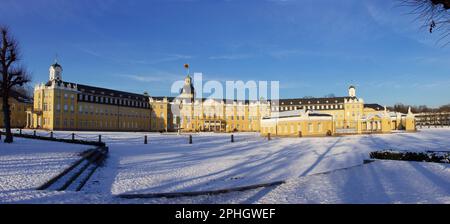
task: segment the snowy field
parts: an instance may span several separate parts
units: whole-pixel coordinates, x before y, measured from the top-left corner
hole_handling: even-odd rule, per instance
[[[14,138],[15,142],[12,144],[6,144],[0,141],[0,193],[17,190],[28,190],[37,188],[51,178],[61,172],[73,162],[79,158],[78,154],[83,151],[89,148],[88,146],[61,143],[26,139],[20,138]]]
[[[363,160],[367,158],[370,151],[387,149],[421,151],[429,150],[450,151],[450,129],[424,129],[416,133],[404,133],[318,138],[275,138],[270,142],[255,133],[243,133],[235,134],[235,143],[230,143],[230,134],[215,134],[209,133],[193,134],[193,145],[188,144],[188,135],[163,135],[155,133],[100,133],[78,132],[75,137],[96,140],[99,133],[110,148],[110,153],[105,165],[96,172],[82,192],[65,192],[35,191],[31,190],[16,192],[2,186],[0,194],[0,202],[15,203],[210,203],[450,203],[450,166],[446,164],[387,161],[379,161],[362,166]],[[213,196],[188,197],[172,199],[121,199],[116,196],[120,194],[177,192],[213,190],[271,182],[287,179],[287,183],[279,186]],[[56,132],[55,136],[65,137],[70,136],[71,132]],[[143,145],[144,135],[148,135],[149,144]],[[41,145],[46,143],[39,142],[35,145]],[[37,135],[46,135],[43,131]]]

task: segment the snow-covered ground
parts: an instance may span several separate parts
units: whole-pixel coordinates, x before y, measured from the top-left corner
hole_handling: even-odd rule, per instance
[[[83,151],[89,148],[88,146],[45,141],[34,140],[19,138],[14,138],[14,144],[6,144],[0,141],[0,192],[19,190],[27,190],[34,189],[43,184],[54,176],[61,172],[74,161],[79,158],[78,154]]]
[[[40,191],[4,192],[0,193],[0,201],[7,202],[96,203],[331,203],[450,203],[450,166],[446,164],[422,163],[394,161],[379,161],[370,164],[362,165],[363,160],[368,158],[369,151],[388,149],[422,151],[429,150],[450,151],[450,129],[424,129],[416,133],[404,133],[318,138],[275,138],[270,142],[255,133],[243,133],[235,134],[235,143],[230,143],[230,134],[193,134],[193,145],[188,144],[188,135],[163,135],[155,133],[111,133],[84,132],[76,133],[79,138],[97,139],[99,133],[110,148],[110,153],[105,165],[96,172],[82,192],[60,192]],[[287,179],[287,183],[279,186],[213,196],[202,196],[189,198],[163,199],[121,199],[115,196],[120,194],[174,192],[212,190],[270,182]],[[55,136],[68,136],[71,132],[56,132]],[[143,145],[144,134],[148,135],[149,144]]]

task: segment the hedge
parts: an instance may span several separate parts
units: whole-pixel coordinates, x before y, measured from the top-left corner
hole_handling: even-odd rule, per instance
[[[424,162],[448,163],[450,163],[450,152],[434,152],[432,151],[420,152],[398,151],[390,150],[385,150],[381,151],[375,151],[370,153],[370,158],[374,159],[391,160],[413,161]]]

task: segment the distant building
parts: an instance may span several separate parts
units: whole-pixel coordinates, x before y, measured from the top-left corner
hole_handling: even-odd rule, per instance
[[[386,108],[376,104],[365,104],[363,98],[356,98],[356,87],[350,86],[348,90],[348,97],[318,98],[309,98],[283,99],[279,100],[279,105],[271,105],[272,116],[262,118],[261,127],[261,135],[267,135],[296,136],[319,136],[343,134],[382,133],[388,133],[394,130],[400,130],[415,131],[414,115],[409,111],[408,115],[395,112],[388,112]]]
[[[450,112],[423,112],[425,113],[420,113],[416,114],[415,119],[416,117],[416,122],[417,126],[423,127],[423,126],[427,127],[434,126],[434,127],[441,126],[450,126]]]
[[[30,110],[32,107],[32,99],[14,90],[10,92],[9,102],[11,114],[11,127],[14,128],[22,128],[26,127],[27,123],[27,110]],[[1,92],[0,95],[0,128],[4,128],[3,102]]]

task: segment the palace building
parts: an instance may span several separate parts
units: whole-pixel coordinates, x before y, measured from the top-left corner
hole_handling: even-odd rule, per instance
[[[50,130],[91,130],[114,131],[124,130],[129,131],[150,131],[150,119],[151,113],[149,101],[147,94],[137,94],[68,82],[62,80],[62,67],[57,62],[49,67],[49,81],[36,86],[34,90],[34,101],[33,110],[29,112],[30,122],[26,125],[33,128],[40,128]]]
[[[365,104],[364,99],[356,97],[356,87],[350,86],[346,97],[282,99],[277,101],[263,100],[234,100],[197,98],[191,76],[187,75],[178,97],[155,97],[146,93],[138,94],[62,81],[62,66],[55,62],[49,69],[49,81],[36,86],[34,92],[34,102],[33,109],[27,112],[26,126],[32,128],[39,128],[51,130],[87,130],[110,131],[176,131],[191,132],[204,131],[227,132],[240,131],[259,132],[263,135],[294,136],[320,136],[341,134],[382,133],[388,133],[394,130],[403,129],[409,131],[415,130],[414,116],[411,112],[407,114],[388,111],[378,104]]]
[[[195,90],[193,86],[191,77],[188,75],[184,81],[184,85],[178,98],[158,97],[150,97],[150,103],[153,109],[152,126],[152,130],[162,131],[167,130],[171,131],[180,130],[189,132],[200,131],[230,132],[235,131],[259,131],[261,118],[270,114],[270,107],[268,102],[260,101],[215,99],[195,98]],[[178,111],[173,111],[174,108]]]

